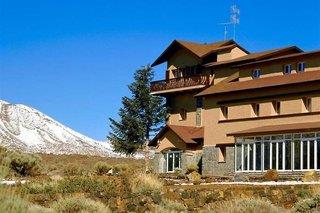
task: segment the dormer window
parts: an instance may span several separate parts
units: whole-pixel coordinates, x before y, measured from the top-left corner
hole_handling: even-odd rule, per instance
[[[290,74],[291,74],[292,69],[292,65],[290,64],[288,64],[284,66],[284,68],[283,72],[285,75]]]
[[[252,77],[253,79],[260,78],[261,74],[261,70],[259,69],[254,69],[252,73]]]
[[[297,66],[297,72],[300,72],[298,73],[303,72],[305,71],[305,62],[299,62]]]

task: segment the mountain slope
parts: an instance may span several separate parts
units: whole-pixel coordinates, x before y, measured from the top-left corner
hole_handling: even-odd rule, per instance
[[[61,124],[53,119],[30,107],[20,104],[13,104],[0,100],[0,145],[8,148],[35,153],[69,154],[103,155],[104,156],[116,156],[108,142],[98,142],[79,133]]]

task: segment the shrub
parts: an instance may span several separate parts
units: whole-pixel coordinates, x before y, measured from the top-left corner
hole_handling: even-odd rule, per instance
[[[88,193],[95,197],[104,198],[108,198],[118,195],[116,194],[120,191],[117,187],[115,181],[105,180],[101,179],[97,179],[89,177],[81,176],[74,176],[76,177],[71,177],[65,178],[62,180],[58,182],[58,191],[61,193]]]
[[[302,189],[298,191],[297,194],[300,198],[307,198],[312,196],[310,190],[306,189]]]
[[[160,205],[156,206],[156,212],[159,213],[176,212],[184,212],[188,209],[182,204],[177,202],[175,202],[168,200],[163,200]]]
[[[236,213],[248,212],[255,213],[253,212],[266,213],[274,213],[285,212],[285,210],[272,204],[271,202],[267,200],[257,199],[239,199],[241,200],[230,201],[218,202],[211,204],[209,204],[207,208],[210,212],[221,213],[229,212]]]
[[[316,212],[320,210],[320,195],[317,195],[311,198],[302,200],[298,202],[294,205],[294,210],[297,212]]]
[[[109,164],[105,162],[100,161],[98,162],[94,165],[94,170],[97,175],[104,175],[108,174],[108,173],[112,168]]]
[[[7,177],[7,176],[9,173],[9,168],[6,166],[4,166],[0,165],[0,179]]]
[[[25,201],[19,197],[11,193],[4,192],[3,189],[0,189],[0,212],[13,212],[22,213],[27,212],[27,211],[29,204]]]
[[[185,174],[184,174],[182,169],[180,168],[178,168],[174,170],[174,175],[175,173],[176,177],[181,178],[185,178]]]
[[[131,188],[133,193],[140,193],[144,195],[149,195],[160,194],[163,186],[163,184],[155,175],[151,174],[138,174],[132,179],[131,184]]]
[[[192,184],[198,185],[196,184],[200,184],[201,180],[201,175],[196,171],[194,171],[188,175],[189,182],[190,181],[194,183]]]
[[[273,170],[269,170],[264,174],[263,179],[266,181],[278,181],[279,177],[279,175],[277,171],[272,169]]]
[[[191,163],[193,164],[188,164],[186,169],[187,171],[186,172],[187,174],[191,173],[195,171],[198,172],[199,167],[198,166],[196,163]]]
[[[40,174],[41,172],[41,158],[35,155],[26,154],[17,152],[8,153],[4,160],[6,165],[11,169],[18,174],[22,176],[35,176]]]
[[[302,178],[303,183],[304,182],[308,182],[317,181],[319,180],[319,177],[317,173],[315,172],[317,171],[309,171],[305,173],[304,174]]]
[[[23,185],[22,186],[22,192],[26,193],[27,194],[40,194],[53,195],[57,193],[57,184],[54,182],[30,182]]]
[[[66,165],[63,169],[64,176],[65,175],[70,176],[83,175],[84,173],[84,169],[79,165],[72,163],[70,163]]]
[[[117,164],[113,166],[113,172],[116,174],[122,174],[128,171],[129,169],[129,168],[128,164]]]
[[[64,198],[59,200],[52,205],[52,207],[56,212],[67,213],[80,212],[93,213],[102,212],[100,213],[107,212],[112,212],[102,203],[81,197],[79,198],[75,198],[69,197],[71,198]]]

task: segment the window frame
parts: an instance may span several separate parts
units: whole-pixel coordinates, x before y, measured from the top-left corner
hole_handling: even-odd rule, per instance
[[[253,69],[252,73],[252,77],[253,79],[257,79],[261,77],[261,69]],[[259,75],[256,75],[257,74]]]
[[[166,173],[174,173],[175,171],[175,169],[181,169],[181,157],[182,151],[168,151],[165,153],[166,157]],[[172,166],[173,170],[171,171],[167,170],[169,169],[169,154],[173,154],[173,162],[172,160],[173,168]],[[178,167],[173,166],[175,165],[175,154],[179,154],[179,167]]]
[[[283,71],[284,75],[288,75],[292,73],[292,64],[286,64],[285,66],[284,64]],[[287,67],[291,67],[290,68],[289,72],[287,72]]]
[[[302,61],[303,62],[298,62],[297,65],[297,73],[301,73],[305,72],[306,64],[306,63]],[[300,65],[303,65],[303,70],[300,69]]]

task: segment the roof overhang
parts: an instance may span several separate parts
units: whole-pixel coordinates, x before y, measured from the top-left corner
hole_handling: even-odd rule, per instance
[[[288,124],[264,126],[245,130],[236,132],[228,133],[227,136],[241,137],[250,136],[258,136],[274,134],[279,134],[296,133],[309,132],[313,132],[320,131],[320,120],[319,122],[301,123]]]
[[[198,143],[194,140],[196,139],[203,138],[204,136],[204,131],[203,127],[180,126],[177,125],[166,125],[166,126],[162,128],[156,136],[149,142],[148,146],[156,146],[158,142],[158,140],[166,134],[166,132],[171,131],[175,133],[182,141],[188,145],[196,144]]]

